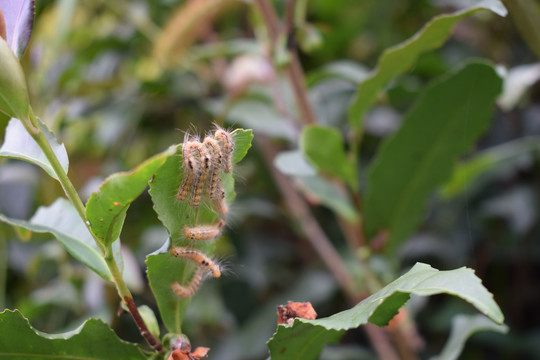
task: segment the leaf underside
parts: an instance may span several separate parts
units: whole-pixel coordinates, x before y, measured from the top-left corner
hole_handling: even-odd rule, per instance
[[[0,148],[0,156],[10,158],[26,161],[37,165],[47,172],[51,177],[58,180],[58,178],[47,158],[39,146],[25,129],[19,120],[12,118],[7,125],[4,142]],[[65,172],[68,173],[69,162],[67,153],[64,145],[59,143],[49,129],[42,122],[38,120],[43,132],[60,163]]]
[[[279,325],[277,331],[268,343],[272,360],[287,360],[294,359],[311,360],[317,358],[324,344],[336,341],[341,333],[346,330],[356,328],[369,322],[382,326],[386,325],[406,302],[411,294],[423,296],[429,296],[439,294],[449,294],[459,297],[475,306],[480,312],[496,323],[501,324],[504,318],[491,293],[487,291],[473,270],[465,267],[448,271],[440,271],[422,263],[417,263],[411,270],[382,289],[359,303],[352,308],[329,317],[316,320],[308,320],[296,318],[292,326]],[[316,337],[316,346],[313,346],[313,341]]]
[[[62,198],[58,198],[54,203],[46,207],[45,206],[39,207],[33,217],[29,221],[8,218],[0,214],[0,220],[14,226],[18,226],[31,231],[41,233],[49,233],[55,236],[70,254],[106,280],[111,280],[111,275],[98,247],[95,243],[90,233],[76,211],[72,204],[66,199]],[[114,256],[118,264],[122,264],[122,257],[120,253],[120,243],[118,241],[113,244],[113,250]]]

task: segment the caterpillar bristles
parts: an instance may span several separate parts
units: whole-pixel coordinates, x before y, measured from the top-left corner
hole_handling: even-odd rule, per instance
[[[187,171],[187,175],[184,180],[176,195],[177,200],[179,201],[183,201],[186,199],[190,192],[193,192],[194,188],[194,186],[198,178],[198,175]]]
[[[226,203],[225,198],[219,198],[215,200],[214,199],[214,203],[216,211],[222,216],[225,215],[227,215],[229,211],[229,209]]]
[[[215,239],[221,235],[222,230],[226,224],[224,220],[220,219],[214,224],[208,225],[203,225],[192,227],[184,226],[183,232],[186,238],[193,240],[211,240]]]
[[[191,147],[198,153],[200,165],[199,168],[199,175],[196,180],[194,190],[191,197],[190,202],[190,206],[198,206],[200,203],[201,197],[203,193],[205,183],[210,169],[211,163],[210,157],[204,146],[200,142],[196,141],[191,141]]]
[[[182,258],[186,258],[194,262],[199,268],[204,269],[211,272],[214,278],[218,278],[221,276],[221,272],[220,268],[214,261],[209,258],[199,250],[194,248],[180,247],[172,247],[170,251],[173,256]]]
[[[225,173],[230,173],[232,170],[232,155],[234,148],[234,144],[230,135],[228,132],[220,128],[218,128],[215,132],[214,136],[216,140],[220,143],[220,147],[222,155],[222,167]]]
[[[208,195],[211,199],[215,199],[217,194],[217,190],[219,179],[219,172],[222,165],[222,154],[218,142],[210,136],[206,136],[204,140],[204,146],[206,147],[211,158],[211,162],[210,183],[208,189]]]
[[[209,271],[201,268],[197,268],[192,278],[188,284],[184,286],[180,285],[179,282],[174,282],[171,286],[172,290],[181,298],[189,298],[193,296]]]
[[[194,141],[189,141],[185,140],[182,146],[182,152],[184,168],[184,180],[177,193],[176,197],[178,201],[183,201],[186,199],[190,192],[193,193],[195,185],[199,176],[199,165],[196,159],[193,154],[192,149],[194,145]]]

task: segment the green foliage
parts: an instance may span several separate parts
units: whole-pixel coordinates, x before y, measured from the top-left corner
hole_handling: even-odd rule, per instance
[[[346,182],[353,189],[357,189],[356,167],[347,157],[343,138],[340,132],[333,128],[312,125],[304,127],[300,140],[300,145],[303,152],[306,157],[316,168],[339,178]]]
[[[311,197],[318,200],[322,204],[331,209],[351,223],[356,223],[358,220],[358,214],[351,201],[349,195],[343,187],[331,182],[320,176],[296,176],[295,179],[297,179],[300,184],[302,189]]]
[[[89,199],[86,206],[86,214],[87,218],[90,223],[92,231],[104,245],[108,246],[117,239],[121,232],[126,213],[130,205],[141,193],[146,187],[149,180],[159,167],[171,156],[176,152],[176,146],[172,146],[168,150],[156,155],[137,166],[136,168],[128,172],[115,173],[107,178],[98,191],[92,194]]]
[[[467,316],[465,315],[456,315],[452,321],[452,328],[450,336],[441,353],[437,356],[430,359],[431,360],[456,360],[462,352],[466,342],[471,336],[479,332],[486,331],[493,331],[501,333],[507,333],[509,329],[506,325],[495,324],[484,316],[480,315]]]
[[[111,280],[111,275],[101,253],[85,225],[70,202],[63,198],[58,198],[54,203],[47,207],[39,207],[33,217],[28,221],[9,218],[0,214],[0,220],[1,220],[11,225],[20,227],[34,232],[43,233],[49,233],[55,236],[70,254],[106,280]],[[121,263],[120,245],[117,241],[113,246],[114,257]]]
[[[540,139],[534,135],[522,138],[489,148],[458,164],[452,174],[451,178],[441,187],[440,192],[441,196],[448,200],[461,194],[475,183],[484,175],[497,169],[504,171],[510,168],[514,168],[524,161],[527,162],[532,161],[532,155],[540,149]]]
[[[154,337],[159,338],[160,336],[160,331],[159,324],[154,312],[151,308],[146,305],[138,306],[138,310],[144,322],[147,326],[149,331]]]
[[[63,359],[72,360],[80,359],[111,360],[142,360],[147,358],[137,345],[120,340],[109,326],[97,319],[89,319],[77,329],[68,333],[51,335],[45,334],[34,329],[20,312],[7,310],[0,314],[0,356],[12,360],[25,360],[30,358],[59,360]]]
[[[0,111],[10,116],[24,121],[28,119],[30,112],[30,108],[28,92],[25,77],[17,58],[4,39],[0,35],[0,70],[0,90]]]
[[[316,171],[311,164],[308,163],[300,150],[289,150],[280,152],[274,159],[274,164],[278,170],[287,175],[310,176],[316,175]]]
[[[185,225],[204,224],[215,222],[218,215],[213,205],[209,199],[203,198],[199,207],[195,208],[189,205],[187,201],[177,201],[175,196],[183,180],[183,167],[182,158],[179,153],[177,157],[172,155],[156,173],[154,178],[150,185],[150,191],[155,209],[161,222],[166,226],[170,236],[170,244],[177,246],[193,245],[183,236],[183,229]],[[179,298],[171,289],[171,284],[176,281],[184,283],[189,279],[194,270],[194,265],[175,258],[169,252],[161,254],[148,256],[146,263],[148,268],[147,272],[150,284],[158,305],[163,322],[169,331],[177,334],[181,334],[181,325],[190,300]],[[233,164],[239,162],[246,154],[250,146],[253,136],[250,130],[243,130],[239,129],[230,134],[235,144],[232,160]],[[233,175],[221,173],[220,177],[226,193],[226,203],[230,204],[235,197]],[[214,243],[209,242],[197,243],[197,248],[209,256],[213,253]]]
[[[394,78],[410,69],[422,53],[439,48],[449,37],[456,22],[480,10],[490,10],[501,16],[506,16],[507,11],[499,0],[484,0],[465,9],[449,14],[445,14],[435,17],[411,38],[402,43],[387,49],[380,58],[376,69],[359,85],[356,96],[349,110],[349,119],[351,126],[358,128],[362,126],[362,122],[365,114],[375,101],[380,91]]]
[[[486,129],[491,118],[493,103],[501,88],[501,79],[489,64],[472,62],[463,67],[453,75],[434,84],[425,91],[414,108],[407,114],[399,131],[384,142],[369,170],[369,180],[364,209],[366,232],[370,238],[376,235],[379,231],[386,230],[390,231],[389,248],[393,248],[411,234],[421,219],[426,198],[439,185],[450,176],[454,163]]]
[[[487,291],[472,269],[463,267],[455,270],[445,271],[440,271],[422,263],[417,263],[410,271],[359,303],[352,308],[333,315],[329,317],[315,320],[308,320],[296,318],[292,326],[279,325],[276,333],[268,344],[272,360],[293,359],[301,359],[305,360],[316,359],[322,348],[322,344],[335,341],[340,331],[356,328],[369,322],[382,326],[387,324],[409,298],[410,294],[429,296],[440,294],[447,294],[459,297],[475,306],[479,311],[497,324],[501,324],[504,319],[503,315],[493,298],[492,294]],[[311,346],[315,339],[317,346]]]
[[[59,180],[47,158],[39,146],[26,130],[19,120],[12,118],[9,122],[6,130],[4,142],[0,148],[0,157],[12,158],[27,161],[39,166],[44,170],[53,178]],[[41,128],[65,172],[68,173],[69,161],[68,156],[64,145],[59,143],[45,124],[38,120]]]
[[[0,156],[7,158],[0,171],[0,218],[13,226],[27,243],[15,242],[10,231],[0,231],[0,303],[22,309],[35,327],[53,333],[83,322],[88,313],[113,320],[117,333],[133,335],[135,324],[115,318],[119,303],[100,293],[105,283],[75,263],[53,241],[39,241],[51,233],[78,260],[113,284],[139,326],[137,310],[152,335],[163,344],[163,353],[143,353],[144,345],[123,344],[104,323],[90,318],[76,333],[51,336],[37,332],[17,313],[0,313],[0,353],[7,338],[16,359],[32,357],[166,359],[180,338],[212,348],[211,358],[242,360],[266,357],[266,341],[275,328],[275,306],[289,300],[310,301],[319,312],[333,314],[358,295],[390,284],[350,309],[315,321],[296,319],[292,326],[279,326],[269,345],[272,359],[359,359],[362,355],[339,352],[350,344],[323,349],[327,343],[338,342],[344,332],[368,323],[384,326],[413,295],[453,294],[471,303],[486,316],[457,321],[441,358],[456,358],[472,332],[486,330],[505,331],[502,312],[470,268],[442,272],[421,263],[392,283],[399,264],[432,257],[450,269],[471,261],[471,240],[480,254],[490,254],[489,268],[481,271],[494,289],[507,290],[491,264],[509,249],[518,261],[529,261],[526,247],[507,232],[503,220],[490,227],[477,226],[476,219],[520,218],[520,234],[533,235],[537,209],[534,202],[536,138],[498,145],[521,131],[537,130],[534,122],[512,123],[512,131],[495,131],[484,139],[485,151],[460,159],[486,129],[500,81],[490,64],[472,63],[425,89],[397,132],[402,110],[409,108],[425,82],[473,54],[511,61],[525,52],[509,33],[498,37],[505,9],[499,0],[469,1],[468,8],[435,17],[407,40],[383,52],[374,71],[367,70],[384,48],[406,38],[425,23],[425,16],[461,6],[451,3],[408,0],[344,2],[298,0],[294,12],[277,5],[276,24],[294,22],[297,44],[284,27],[272,29],[274,1],[261,1],[222,12],[225,2],[218,0],[219,8],[199,2],[114,1],[108,2],[54,0],[36,3],[40,34],[31,41],[35,48],[21,64],[30,70],[26,81],[19,62],[0,39],[0,125],[10,121]],[[235,178],[249,187],[228,215],[218,214],[215,202],[205,197],[197,208],[175,198],[184,177],[181,145],[149,158],[178,139],[177,129],[203,133],[213,122],[250,128],[269,139],[233,174],[220,174],[228,205],[235,199]],[[192,246],[207,254],[232,254],[234,275],[204,285],[193,298],[181,299],[170,289],[173,282],[188,283],[197,265],[170,255],[171,246]],[[0,5],[8,21],[7,43],[16,55],[22,55],[32,30],[33,0],[5,0]],[[537,80],[538,66],[533,64],[526,73],[510,72],[498,103],[513,109],[512,121],[522,112],[535,119],[535,108],[523,108],[531,100],[522,94]],[[184,226],[212,224],[220,217],[234,227],[225,241],[188,241],[183,234]],[[52,158],[56,156],[67,173],[68,160],[65,148],[40,121],[34,139],[26,132],[36,120],[28,101],[27,82],[33,103],[49,127],[58,131],[70,152],[70,181]],[[454,311],[443,301],[435,316],[417,318],[430,339]],[[83,207],[76,191],[94,187],[92,182],[120,162],[134,170],[110,175]],[[235,130],[234,164],[245,156],[253,137],[251,131]],[[165,68],[156,61],[165,37],[169,46],[180,45],[179,56]],[[504,185],[520,184],[516,199],[500,195],[497,206],[491,204],[504,168]],[[21,354],[29,338],[40,347],[59,346],[46,353]],[[10,159],[34,162],[62,184],[62,188],[30,167]],[[36,204],[50,203],[63,189],[72,203],[62,197],[24,222]],[[441,192],[430,199],[430,215],[416,234],[428,197],[447,180]],[[135,202],[150,181],[150,199],[169,236],[156,221],[147,197]],[[381,94],[388,89],[388,104],[371,112],[364,127],[363,119]],[[467,225],[461,224],[463,202],[446,200],[466,191]],[[290,177],[275,184],[268,170],[273,165]],[[456,32],[449,45],[435,53],[450,37],[457,22],[475,13]],[[151,293],[145,288],[140,269],[145,256]],[[280,199],[276,192],[300,191],[304,198]],[[495,295],[504,305],[515,292],[511,289]],[[429,342],[421,355],[437,353],[437,341]],[[119,236],[126,240],[123,253],[126,264],[123,278]],[[492,182],[476,193],[470,189],[482,179]],[[375,255],[387,233],[387,253]],[[184,20],[162,27],[172,13]],[[313,52],[301,54],[299,67],[294,48]],[[316,126],[302,114],[314,112]],[[394,250],[411,234],[401,253]],[[46,234],[30,242],[32,231]],[[364,355],[373,350],[354,345]],[[151,311],[157,305],[162,321]],[[130,290],[139,295],[132,305]],[[200,33],[208,25],[217,31]],[[530,181],[529,188],[522,188],[524,178]],[[283,202],[292,212],[283,214]]]
[[[310,163],[306,161],[305,157],[300,150],[291,150],[289,151],[283,151],[278,154],[274,160],[274,165],[284,174],[292,176],[298,183],[303,191],[308,194],[311,199],[316,200],[331,209],[351,223],[358,222],[358,216],[349,196],[344,187],[334,182],[329,181],[321,175],[317,175],[316,171]]]

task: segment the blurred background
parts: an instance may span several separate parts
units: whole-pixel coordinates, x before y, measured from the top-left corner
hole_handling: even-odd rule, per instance
[[[260,138],[270,139],[281,150],[297,148],[298,125],[291,101],[291,89],[278,65],[288,59],[269,55],[268,39],[261,17],[250,1],[102,0],[38,0],[32,41],[23,60],[34,109],[65,144],[70,156],[70,177],[84,199],[111,173],[128,169],[172,144],[182,142],[186,131],[202,134],[214,123],[254,129],[255,145],[235,170],[237,198],[232,207],[228,230],[218,244],[217,253],[229,270],[224,278],[206,282],[192,302],[183,328],[194,345],[210,346],[212,359],[266,359],[266,344],[276,327],[276,306],[290,300],[312,302],[320,318],[350,307],[330,273],[294,221],[273,179],[274,165],[261,153]],[[501,307],[511,331],[506,335],[484,332],[470,339],[461,359],[540,359],[540,232],[538,206],[540,198],[540,94],[538,57],[523,39],[513,17],[502,18],[486,11],[459,21],[451,39],[439,50],[424,54],[412,70],[392,83],[386,95],[367,116],[361,162],[368,165],[381,141],[398,128],[404,112],[408,110],[425,84],[471,57],[488,58],[516,80],[500,100],[489,130],[456,170],[455,177],[430,198],[423,225],[393,256],[374,255],[369,263],[384,282],[389,282],[419,260],[442,270],[466,266],[472,267]],[[434,16],[471,1],[417,0],[307,1],[306,19],[297,32],[296,40],[317,122],[347,131],[347,107],[359,82],[375,64],[383,50],[410,37]],[[51,237],[36,233],[32,236],[0,223],[0,308],[19,308],[37,329],[50,333],[72,330],[90,316],[103,318],[127,341],[142,342],[129,315],[117,316],[119,301],[115,289],[76,261]],[[156,218],[149,195],[144,193],[130,208],[121,237],[125,262],[125,276],[138,304],[146,304],[157,313],[157,307],[146,280],[144,258],[164,244],[168,234]],[[39,205],[48,205],[63,194],[57,183],[36,167],[22,162],[2,160],[0,171],[0,212],[13,218],[28,219]],[[422,359],[437,354],[446,341],[454,314],[475,312],[471,305],[445,295],[428,299],[413,297],[407,306],[424,344]],[[347,332],[341,343],[322,353],[323,360],[370,359],[375,357],[362,330]],[[335,213],[316,198],[309,198],[315,218],[349,266],[347,245]],[[279,15],[284,14],[286,0],[272,1]],[[362,271],[351,261],[349,271],[357,275]],[[0,118],[2,137],[8,119]],[[276,100],[284,102],[282,109],[274,107]]]

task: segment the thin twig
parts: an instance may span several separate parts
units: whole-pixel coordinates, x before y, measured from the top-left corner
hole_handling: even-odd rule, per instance
[[[312,215],[310,211],[309,206],[306,202],[297,192],[292,186],[290,180],[271,165],[278,151],[274,145],[264,137],[260,136],[257,140],[258,147],[270,168],[273,177],[284,198],[287,205],[291,213],[296,216],[308,240],[319,255],[338,282],[345,293],[351,298],[355,295],[352,286],[352,280],[342,260],[326,235]]]
[[[311,124],[316,123],[316,118],[312,108],[307,97],[307,90],[305,85],[305,81],[302,68],[295,49],[289,49],[290,55],[290,62],[285,68],[285,72],[290,82],[301,117],[305,124]],[[270,39],[270,46],[272,51],[274,50],[280,33],[280,23],[274,8],[267,0],[255,0],[265,23]]]
[[[291,212],[296,215],[308,239],[328,268],[332,273],[349,299],[354,302],[355,295],[351,278],[341,258],[311,213],[308,205],[305,200],[292,186],[288,178],[271,165],[277,153],[277,149],[267,139],[259,138],[259,146],[277,184]],[[294,20],[295,0],[288,0],[285,13],[287,42],[291,62],[284,68],[291,84],[303,124],[312,124],[316,122],[316,118],[308,99],[304,75],[298,56],[294,37]],[[378,355],[382,359],[398,360],[399,356],[392,346],[386,331],[371,324],[367,324],[364,328]],[[270,48],[273,54],[280,34],[280,23],[274,8],[268,0],[255,0],[265,23],[270,39]],[[345,221],[340,221],[349,245],[353,251],[364,244],[362,224],[354,225],[349,224]],[[415,353],[403,340],[407,337],[400,331],[396,331],[392,335],[399,350],[405,359],[416,359]],[[377,291],[380,287],[377,279],[363,259],[358,259],[368,276],[367,280],[372,286],[371,292]]]
[[[132,299],[131,293],[127,287],[119,270],[116,262],[112,254],[112,250],[111,246],[107,247],[100,241],[92,231],[86,216],[86,209],[73,184],[65,171],[40,127],[37,118],[31,109],[29,118],[22,122],[24,127],[30,134],[42,150],[52,167],[66,195],[76,210],[78,214],[88,229],[96,244],[102,252],[105,261],[111,274],[112,279],[121,298],[125,300],[127,298]],[[146,329],[146,326],[140,315],[136,306],[129,308],[129,303],[128,306],[130,314],[141,330],[141,323]],[[142,334],[143,336],[156,351],[161,351],[162,346],[149,332],[148,335]]]
[[[389,360],[399,360],[399,357],[392,346],[389,346],[390,342],[388,338],[388,334],[383,330],[385,329],[380,328],[375,325],[368,323],[363,327],[380,359]]]
[[[137,326],[141,334],[147,342],[155,351],[160,352],[163,350],[162,345],[150,332],[147,327],[143,320],[132,297],[127,296],[123,298],[123,299],[128,308],[129,312]]]

